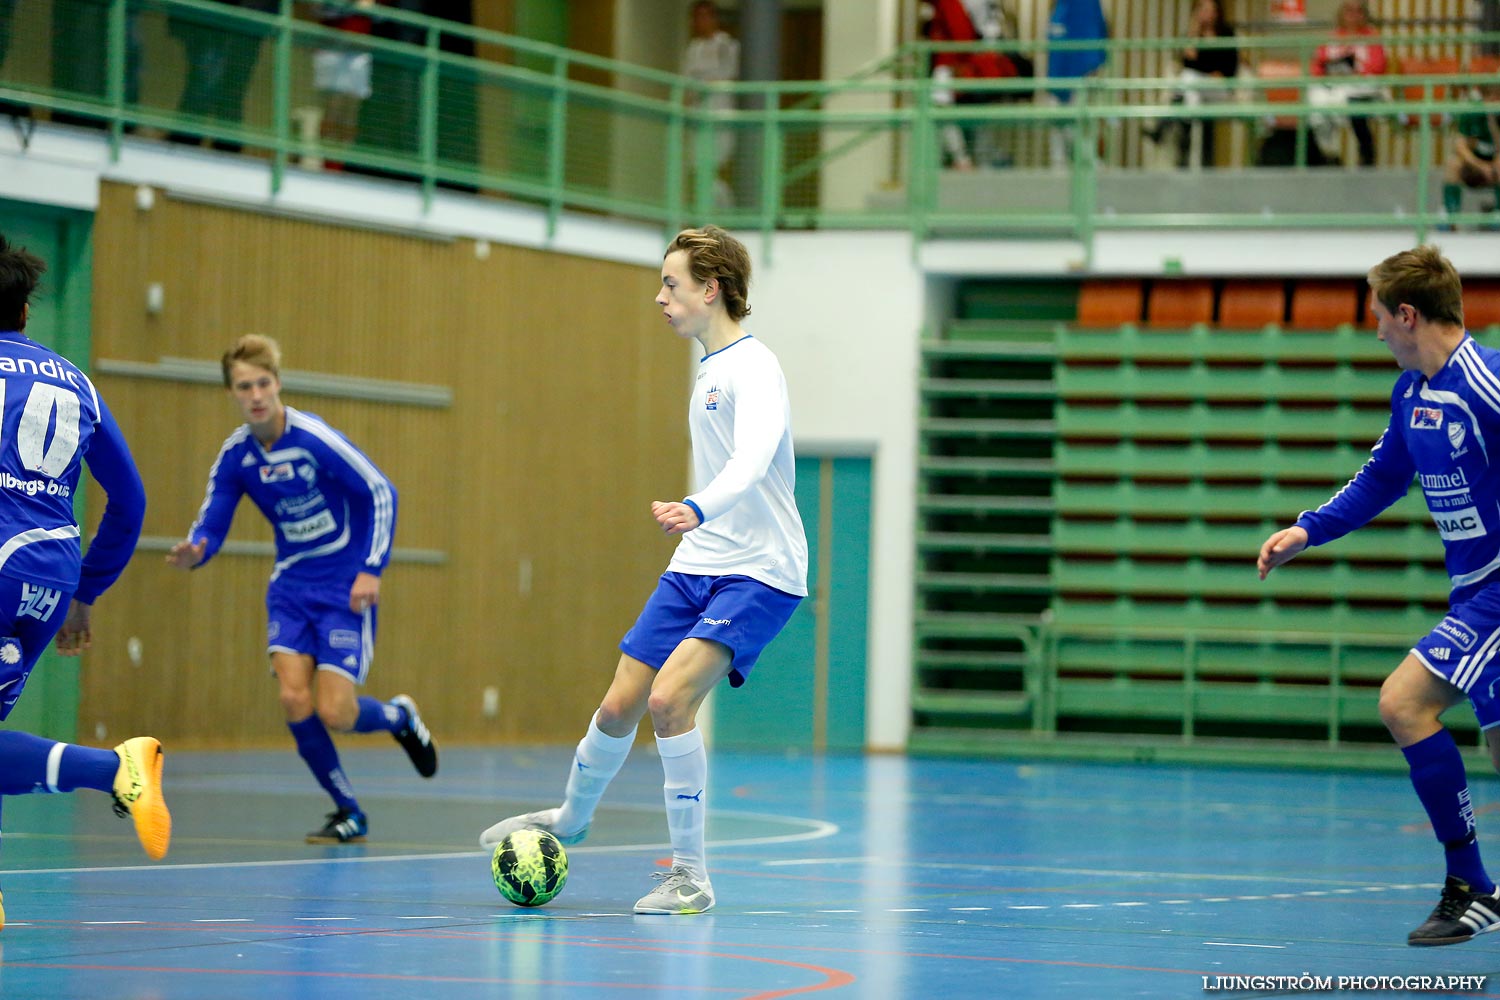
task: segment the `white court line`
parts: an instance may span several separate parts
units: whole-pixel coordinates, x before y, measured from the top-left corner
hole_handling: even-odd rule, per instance
[[[253,922],[252,918],[194,918],[190,922],[210,924],[225,923],[248,922]]]
[[[326,858],[277,859],[261,861],[73,867],[69,868],[41,868],[6,870],[6,878],[27,875],[68,874],[141,871],[162,872],[213,869],[282,867],[336,864],[364,864],[461,859],[469,861],[476,857],[489,857],[491,852],[483,849],[469,850],[459,849],[436,853]],[[808,824],[812,829],[796,834],[709,841],[708,846],[718,848],[767,845],[827,838],[836,835],[841,829],[837,824],[803,817],[774,817],[782,821]],[[629,853],[670,848],[670,843],[652,842],[640,844],[588,846],[580,845],[567,848],[569,853],[606,854]],[[757,814],[766,819],[769,814]]]
[[[1286,946],[1235,942],[1205,941],[1203,945],[1213,946],[1270,949],[1284,950]]]
[[[814,858],[785,859],[763,862],[764,867],[798,866],[807,865],[840,864],[889,863],[889,859],[882,858],[877,856],[864,856],[860,857]]]

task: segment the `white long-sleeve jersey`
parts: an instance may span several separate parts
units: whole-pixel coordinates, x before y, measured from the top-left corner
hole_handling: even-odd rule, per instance
[[[744,575],[789,594],[806,597],[808,555],[803,525],[795,501],[795,465],[786,381],[774,353],[749,335],[701,359],[688,411],[693,454],[693,492],[684,501],[696,507],[704,523],[681,537],[668,571],[707,576]]]

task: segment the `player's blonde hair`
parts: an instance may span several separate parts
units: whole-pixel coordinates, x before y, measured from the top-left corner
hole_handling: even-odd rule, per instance
[[[1374,295],[1387,310],[1394,314],[1402,303],[1409,304],[1430,322],[1464,325],[1461,280],[1454,266],[1435,246],[1424,245],[1392,255],[1370,269],[1366,279]]]
[[[740,241],[718,226],[708,225],[701,228],[683,230],[671,241],[664,257],[678,251],[686,252],[689,274],[700,284],[705,284],[711,279],[717,280],[729,318],[737,322],[750,314],[751,309],[748,303],[748,287],[751,276],[751,261],[748,251]]]
[[[222,374],[225,387],[230,388],[232,384],[231,369],[235,363],[241,362],[268,370],[279,379],[279,370],[281,355],[279,344],[271,337],[258,334],[249,334],[240,337],[229,350],[224,353],[221,359]]]

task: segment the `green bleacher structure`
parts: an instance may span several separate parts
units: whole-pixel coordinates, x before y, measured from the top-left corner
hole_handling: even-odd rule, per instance
[[[992,747],[1012,752],[1170,755],[1212,752],[1227,760],[1388,764],[1390,746],[1376,711],[1380,682],[1443,613],[1449,587],[1440,544],[1418,490],[1361,531],[1304,555],[1260,582],[1253,564],[1263,539],[1336,492],[1359,468],[1388,419],[1395,365],[1362,316],[1363,283],[1352,279],[1308,281],[1109,280],[1039,286],[976,281],[958,291],[958,319],[924,345],[923,359],[913,748],[935,750]],[[1500,336],[1500,286],[1466,289],[1469,325],[1480,338]],[[1449,717],[1456,731],[1478,740],[1471,714],[1458,710]]]

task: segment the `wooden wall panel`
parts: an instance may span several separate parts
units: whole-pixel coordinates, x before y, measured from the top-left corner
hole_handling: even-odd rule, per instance
[[[321,414],[355,441],[394,479],[401,499],[396,547],[443,550],[446,565],[393,564],[384,582],[380,634],[368,692],[383,698],[405,690],[417,698],[440,741],[543,741],[575,739],[612,676],[618,641],[669,559],[672,543],[654,530],[648,503],[682,496],[687,482],[686,402],[693,353],[670,333],[651,300],[659,284],[656,270],[499,246],[481,261],[469,241],[442,242],[280,218],[158,197],[152,211],[137,211],[132,188],[106,184],[95,228],[95,358],[152,362],[165,355],[215,360],[239,332],[267,332],[282,341],[286,369],[446,385],[455,393],[451,410],[283,394],[286,403]],[[263,598],[269,559],[225,554],[192,575],[169,569],[158,552],[142,552],[96,610],[96,646],[85,661],[81,733],[150,731],[181,745],[278,745],[286,739],[265,664]],[[148,489],[147,536],[182,536],[201,503],[208,467],[239,418],[222,388],[102,375],[98,386],[127,432]],[[259,512],[242,502],[231,538],[271,539]],[[145,313],[145,285],[161,281],[166,305],[158,317]],[[499,718],[482,717],[482,690],[491,684],[501,691]],[[142,643],[142,664],[132,667],[125,650],[132,635]]]

